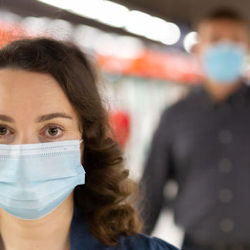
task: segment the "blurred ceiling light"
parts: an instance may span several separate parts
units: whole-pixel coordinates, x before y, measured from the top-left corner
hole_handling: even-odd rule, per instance
[[[75,29],[73,31],[73,39],[75,43],[79,46],[89,50],[94,50],[95,48],[95,44],[96,38],[100,36],[100,35],[104,33],[100,30],[96,28],[81,24],[79,25],[77,25]]]
[[[125,24],[125,29],[131,33],[143,36],[148,36],[149,32],[148,30],[149,28],[151,17],[150,15],[140,11],[136,11],[132,10],[129,14],[126,25]]]
[[[143,43],[141,40],[134,37],[128,36],[119,36],[116,40],[117,48],[116,55],[121,58],[128,59],[133,59],[138,57],[143,52],[145,48]]]
[[[92,50],[93,48],[93,42],[97,35],[99,34],[97,29],[94,28],[86,25],[80,24],[78,25],[77,25],[73,31],[73,35],[72,36],[74,43],[78,44],[77,45],[86,49]]]
[[[125,27],[126,30],[134,34],[140,35],[145,37],[151,40],[157,41],[163,43],[167,45],[171,45],[176,43],[180,38],[181,33],[179,28],[176,24],[168,22],[160,18],[152,16],[143,12],[139,11],[131,11]]]
[[[48,24],[47,30],[46,28],[46,33],[53,35],[53,37],[59,40],[69,40],[71,36],[72,30],[73,32],[73,27],[71,23],[67,21],[60,19],[56,19],[52,21]]]
[[[195,44],[197,44],[198,40],[197,39],[197,32],[192,31],[192,32],[189,33],[185,36],[183,44],[186,51],[190,53],[191,53],[192,49]]]
[[[25,17],[21,22],[21,24],[27,32],[31,32],[32,34],[37,35],[41,34],[45,32],[48,26],[48,25],[51,21],[51,19],[44,17]]]
[[[52,0],[54,1],[48,0],[38,0],[38,1],[54,6],[58,8],[64,9],[77,14],[89,17],[90,18],[95,18],[96,16],[95,11],[96,13],[96,9],[94,9],[99,7],[102,0],[92,0],[88,2],[89,3],[84,5],[82,1],[76,0]]]
[[[101,35],[96,38],[96,46],[95,50],[98,54],[108,56],[112,56],[124,59],[132,59],[136,58],[141,54],[144,49],[144,45],[143,44],[139,39],[127,36],[119,36],[119,35],[104,33],[106,34]]]
[[[108,33],[104,33],[98,36],[97,36],[94,42],[95,46],[95,48],[94,48],[97,53],[101,55],[110,56],[114,55],[116,50],[115,49],[115,45],[114,47],[115,41],[114,36],[111,35],[113,34]]]
[[[162,36],[161,42],[167,45],[171,45],[176,44],[179,40],[181,36],[181,32],[179,27],[176,24],[169,22],[166,25],[166,29],[162,31],[164,31],[164,32]]]
[[[11,12],[7,11],[0,10],[0,14],[1,20],[2,21],[9,24],[12,24],[20,22],[21,18],[21,17]]]
[[[113,27],[122,28],[136,35],[142,36],[154,41],[160,42],[167,45],[172,45],[176,43],[180,38],[181,33],[179,28],[176,24],[168,22],[160,18],[152,16],[143,12],[134,10],[130,10],[123,5],[106,0],[91,0],[84,5],[82,1],[76,0],[37,0],[39,1],[60,8],[67,10],[79,15],[83,16],[87,18],[93,19],[105,24],[109,25]]]
[[[52,0],[54,1],[46,0],[38,0],[41,2],[70,11],[74,13],[91,19],[95,19],[103,23],[107,24],[111,26],[120,28],[124,26],[124,23],[127,18],[127,14],[129,13],[129,9],[124,6],[110,1],[98,0],[94,0],[88,1],[85,5],[82,1],[76,0]]]
[[[77,25],[73,32],[73,38],[75,43],[80,46],[84,48],[84,49],[93,50],[99,54],[109,56],[115,56],[121,58],[129,58],[127,59],[136,58],[144,50],[144,46],[143,42],[139,39],[131,36],[122,36],[115,34],[104,32],[98,29],[85,25]]]
[[[110,25],[114,27],[120,28],[124,27],[124,25],[128,17],[129,12],[130,12],[128,8],[122,5],[109,1],[102,1],[98,12],[97,15],[96,19],[103,23]]]

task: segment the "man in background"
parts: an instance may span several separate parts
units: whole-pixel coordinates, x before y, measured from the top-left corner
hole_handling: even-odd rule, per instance
[[[250,249],[250,223],[249,219],[250,209],[250,89],[243,80],[244,67],[248,51],[249,38],[248,33],[248,26],[245,20],[231,9],[220,9],[200,21],[197,28],[199,42],[196,48],[196,53],[204,71],[204,84],[175,105],[167,109],[163,114],[153,138],[151,149],[145,168],[141,184],[145,187],[145,204],[144,215],[146,219],[146,233],[152,232],[165,201],[163,193],[165,184],[172,179],[178,183],[178,192],[173,206],[176,223],[186,231],[182,250],[241,250]]]

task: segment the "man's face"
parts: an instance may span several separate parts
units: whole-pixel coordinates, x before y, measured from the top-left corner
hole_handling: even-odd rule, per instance
[[[248,35],[248,29],[247,25],[239,21],[236,21],[228,19],[222,19],[220,20],[208,20],[201,23],[198,28],[198,37],[199,41],[198,48],[198,55],[200,59],[204,52],[204,51],[207,47],[219,42],[232,42],[238,44],[242,46],[246,49],[248,49],[249,38]]]

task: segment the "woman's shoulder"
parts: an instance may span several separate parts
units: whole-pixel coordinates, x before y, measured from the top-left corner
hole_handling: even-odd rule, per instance
[[[160,239],[142,234],[137,234],[129,236],[120,236],[119,243],[115,246],[109,246],[105,245],[101,242],[91,233],[84,217],[80,210],[76,206],[75,208],[74,215],[72,220],[70,238],[71,246],[71,250],[80,250],[84,249],[89,250],[131,250],[178,250],[175,247]]]
[[[137,234],[133,236],[122,236],[120,239],[120,243],[118,248],[116,249],[129,250],[177,250],[177,248],[166,242],[158,238],[154,237],[150,237],[146,235],[142,234]]]

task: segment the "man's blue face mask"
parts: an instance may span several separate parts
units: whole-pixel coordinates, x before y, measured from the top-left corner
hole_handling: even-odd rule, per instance
[[[246,56],[246,50],[239,45],[227,42],[220,42],[209,47],[205,50],[202,58],[205,75],[211,80],[217,83],[222,84],[228,84],[233,83],[239,79],[243,75],[244,71],[245,62]]]
[[[64,201],[77,185],[85,184],[85,172],[81,164],[81,158],[80,145],[81,141],[77,140],[70,140],[66,141],[52,142],[47,143],[33,144],[11,145],[0,144],[0,207],[9,213],[19,218],[32,220],[40,218],[46,215],[52,211]]]

